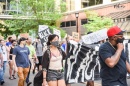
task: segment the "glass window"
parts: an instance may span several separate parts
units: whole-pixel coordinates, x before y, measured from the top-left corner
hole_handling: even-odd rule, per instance
[[[65,27],[65,22],[62,22],[60,26],[61,27]]]
[[[87,22],[87,19],[82,19],[81,21],[81,25],[86,24],[87,24],[88,20]]]
[[[69,21],[71,22],[71,26],[76,26],[76,21]]]
[[[70,27],[70,21],[67,21],[66,23],[66,27]]]

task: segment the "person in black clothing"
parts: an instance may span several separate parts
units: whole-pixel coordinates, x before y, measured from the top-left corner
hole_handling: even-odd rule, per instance
[[[100,74],[102,81],[102,86],[127,86],[127,79],[126,81],[127,72],[130,73],[130,65],[126,59],[126,54],[125,56],[124,49],[123,41],[124,39],[123,34],[124,30],[123,32],[119,27],[115,26],[111,27],[107,32],[108,37],[108,41],[101,45],[99,49],[99,58],[101,66]]]
[[[16,40],[12,40],[11,43],[12,44],[10,48],[9,61],[8,60],[9,66],[9,73],[10,77],[9,78],[10,80],[15,79],[16,79],[15,75],[15,71],[13,71],[13,67],[14,65],[12,59],[12,54],[13,56],[12,52],[13,54],[13,50],[17,44],[17,41]]]

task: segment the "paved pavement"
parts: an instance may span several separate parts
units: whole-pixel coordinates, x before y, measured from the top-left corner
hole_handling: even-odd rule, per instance
[[[8,67],[7,67],[5,75],[5,84],[2,86],[17,86],[18,80],[19,79],[11,80],[7,79],[9,78]],[[73,84],[70,86],[86,86],[86,85],[82,83],[77,83],[79,84]],[[99,80],[97,82],[96,80],[94,84],[96,85],[94,86],[101,86],[101,81]],[[33,79],[35,75],[32,74],[32,71],[31,74],[30,79],[33,83]],[[130,86],[130,79],[126,79],[128,80],[128,86]],[[29,85],[32,86],[34,85]],[[26,86],[26,85],[25,84],[25,86]]]

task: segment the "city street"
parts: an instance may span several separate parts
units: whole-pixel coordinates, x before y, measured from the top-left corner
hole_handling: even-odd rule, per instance
[[[9,80],[8,77],[9,79],[8,67],[7,67],[5,75],[5,84],[1,86],[17,86],[18,79],[14,80]],[[97,82],[96,80],[94,84],[96,85],[94,86],[101,86],[100,82],[101,84],[101,81],[99,79]],[[79,83],[77,84],[73,84],[70,86],[87,86],[84,84]],[[30,79],[32,83],[33,81],[33,79],[35,75],[32,74],[32,71],[31,74]],[[130,79],[128,79],[128,80],[127,83],[128,81],[128,86],[130,86]],[[34,84],[30,85],[30,86],[34,86],[32,85]],[[26,85],[25,84],[25,86],[26,86]]]

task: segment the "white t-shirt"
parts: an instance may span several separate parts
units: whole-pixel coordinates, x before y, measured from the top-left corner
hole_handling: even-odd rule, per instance
[[[5,46],[0,46],[2,53],[3,57],[3,61],[7,61],[7,50]]]

